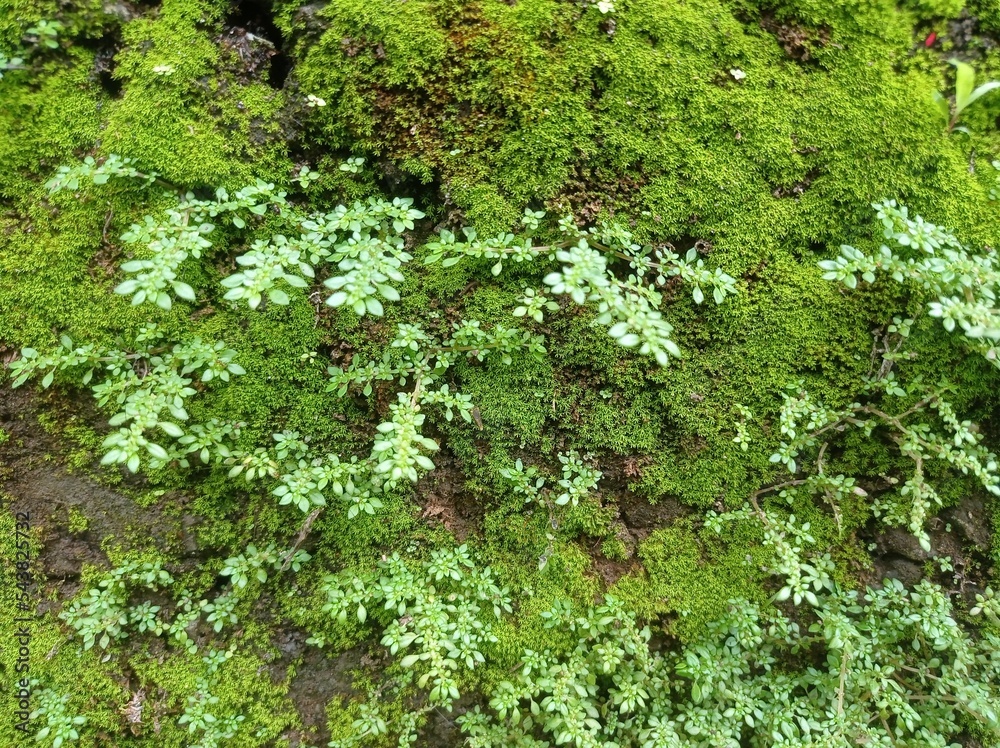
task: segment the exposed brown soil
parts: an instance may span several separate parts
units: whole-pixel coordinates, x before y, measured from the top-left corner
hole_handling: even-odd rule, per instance
[[[777,40],[789,57],[799,62],[805,62],[810,61],[816,49],[826,46],[829,42],[831,32],[826,28],[812,29],[798,24],[791,20],[779,21],[771,14],[766,14],[760,21],[760,26],[767,31],[775,36]]]
[[[421,518],[430,523],[440,523],[461,542],[480,530],[486,511],[485,498],[476,495],[466,487],[465,474],[452,454],[447,449],[443,449],[434,456],[435,469],[423,477],[417,486],[415,499],[423,508]]]
[[[295,661],[295,674],[290,683],[288,697],[295,705],[305,728],[305,732],[286,735],[293,741],[291,745],[325,745],[329,738],[327,727],[327,706],[334,699],[351,697],[354,693],[352,671],[362,668],[365,663],[364,648],[359,646],[338,654],[333,654],[305,644],[306,636],[303,632],[292,630],[280,632],[275,643],[282,655],[271,667],[272,678],[276,681],[283,680],[290,664]]]
[[[108,568],[108,560],[100,544],[110,536],[132,545],[153,542],[157,547],[185,557],[185,566],[200,563],[196,534],[197,517],[181,513],[168,514],[169,496],[149,508],[137,505],[131,498],[80,473],[71,471],[59,456],[67,446],[46,431],[38,421],[41,403],[28,387],[15,390],[0,386],[0,427],[9,437],[0,447],[0,498],[6,511],[30,513],[32,526],[43,546],[37,558],[37,578],[42,586],[55,587],[60,601],[73,597],[79,590],[78,580],[85,563]],[[325,744],[327,737],[318,742],[315,736],[325,733],[327,703],[336,696],[353,694],[349,671],[362,664],[360,648],[330,657],[322,650],[305,646],[306,633],[289,629],[280,631],[274,643],[281,656],[269,667],[275,681],[284,680],[289,664],[299,664],[288,693],[308,731],[315,734],[291,736],[294,744]],[[87,518],[87,530],[73,534],[68,527],[70,508]],[[152,594],[149,599],[169,610],[173,604],[167,595]],[[162,639],[148,640],[151,656],[165,651]],[[127,687],[142,689],[144,685],[127,678],[127,647],[120,661],[126,669]],[[196,636],[211,637],[210,627],[203,623]],[[80,410],[90,410],[90,402],[80,402]],[[100,417],[94,412],[87,416],[91,423]],[[154,694],[146,687],[145,696]]]
[[[645,498],[632,493],[625,493],[618,496],[618,505],[621,518],[633,536],[638,540],[643,540],[655,530],[670,526],[678,519],[692,513],[692,508],[675,499],[665,497],[652,504]]]
[[[14,390],[4,386],[0,391],[0,427],[9,437],[0,447],[0,491],[10,512],[29,512],[32,526],[43,546],[38,558],[39,570],[48,580],[65,582],[75,580],[85,564],[106,565],[107,559],[101,548],[102,541],[109,537],[126,541],[147,542],[151,540],[160,548],[192,553],[198,549],[194,529],[197,519],[190,516],[167,516],[162,505],[142,507],[126,496],[98,483],[80,472],[72,472],[59,457],[64,448],[55,437],[46,432],[38,420],[39,402],[27,388]],[[87,519],[87,530],[75,533],[69,531],[69,516],[72,509]],[[65,592],[72,594],[72,585]]]
[[[606,496],[606,504],[610,500],[616,504],[620,520],[631,537],[638,544],[656,530],[672,525],[678,519],[688,515],[693,511],[690,507],[671,497],[661,497],[655,504],[628,489],[630,485],[639,482],[648,459],[640,456],[609,456],[601,460],[601,469],[603,473],[601,484],[602,493]]]
[[[971,496],[958,505],[946,509],[928,522],[931,552],[925,551],[914,536],[904,528],[879,528],[878,534],[872,534],[874,569],[861,572],[861,581],[872,586],[880,585],[884,579],[900,579],[908,588],[925,578],[929,578],[970,603],[986,586],[990,569],[991,523],[987,508],[982,499]],[[953,571],[942,571],[933,559],[950,557]]]
[[[638,561],[632,558],[623,561],[613,560],[606,557],[600,552],[600,543],[598,543],[589,549],[594,568],[606,587],[610,588],[620,579],[630,573],[640,571],[642,567]]]

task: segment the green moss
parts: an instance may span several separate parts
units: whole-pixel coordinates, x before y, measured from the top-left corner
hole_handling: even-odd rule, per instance
[[[211,36],[221,16],[221,4],[196,0],[166,0],[154,17],[140,18],[123,26],[122,33],[127,49],[120,57],[115,76],[123,85],[123,95],[110,108],[101,139],[108,151],[130,156],[181,185],[193,187],[243,184],[267,175],[267,167],[278,163],[283,177],[291,164],[250,143],[250,122],[259,118],[273,119],[281,96],[258,83],[240,86],[220,68],[220,51]],[[170,66],[170,74],[156,72],[159,66]],[[262,158],[263,162],[250,169],[249,164]],[[259,135],[266,142],[268,132]]]
[[[954,18],[960,15],[965,6],[964,0],[907,0],[902,6],[911,10],[921,19],[936,18]]]
[[[245,718],[233,743],[250,747],[263,746],[288,746],[287,730],[302,724],[286,696],[287,684],[280,679],[275,683],[270,676],[260,677],[267,668],[266,660],[261,657],[268,651],[255,649],[262,645],[268,648],[265,628],[252,624],[244,628],[244,634],[234,655],[220,667],[218,674],[212,679],[210,693],[219,700],[210,710],[218,718],[239,714]],[[158,692],[166,697],[165,707],[178,714],[187,706],[187,698],[198,691],[198,679],[208,676],[202,659],[203,651],[196,655],[176,654],[160,659],[145,651],[139,651],[130,659],[129,664],[138,680],[146,685],[148,692]],[[172,718],[155,738],[162,745],[182,747],[189,744],[191,733]]]
[[[914,137],[931,116],[928,77],[893,75],[896,56],[909,50],[911,19],[887,3],[794,4],[784,14],[809,26],[829,26],[830,39],[815,50],[815,67],[791,63],[770,33],[753,23],[742,23],[723,2],[635,3],[617,17],[613,36],[603,30],[601,14],[546,0],[525,1],[513,6],[489,0],[455,10],[445,3],[410,3],[403,17],[392,7],[342,0],[328,5],[314,20],[325,29],[318,43],[300,43],[296,78],[331,101],[314,136],[397,160],[422,160],[482,229],[504,228],[524,203],[540,199],[579,206],[597,200],[597,207],[646,207],[660,216],[657,235],[687,233],[689,216],[698,215],[696,230],[703,236],[746,227],[757,204],[770,214],[814,212],[770,197],[775,188],[790,187],[816,170],[805,202],[829,211],[848,189],[864,201],[914,186],[902,184],[920,161],[941,161],[941,138]],[[853,168],[861,151],[878,161],[862,173]],[[748,77],[737,85],[727,72],[740,66]],[[897,144],[907,157],[894,158]]]
[[[334,0],[323,5],[274,4],[291,73],[279,91],[221,41],[231,4],[207,0],[169,0],[130,17],[105,14],[101,5],[0,0],[0,49],[14,48],[28,24],[57,17],[69,28],[61,48],[31,56],[30,70],[8,72],[0,88],[0,304],[0,345],[47,347],[61,334],[102,343],[128,339],[149,314],[111,293],[130,250],[117,239],[131,223],[167,204],[157,191],[116,184],[48,197],[41,186],[57,167],[87,154],[127,156],[186,189],[237,188],[258,178],[287,184],[293,169],[306,163],[324,173],[308,198],[319,209],[372,194],[414,195],[429,215],[412,242],[434,227],[473,224],[484,234],[510,230],[526,207],[621,221],[642,241],[699,249],[706,262],[736,276],[739,293],[720,306],[694,304],[687,289],[667,286],[663,308],[685,356],[665,370],[621,348],[594,322],[593,310],[569,306],[526,328],[547,337],[545,361],[515,354],[512,365],[461,363],[449,375],[477,406],[480,423],[432,423],[456,495],[486,514],[469,541],[520,599],[517,614],[502,624],[477,685],[486,689],[508,676],[524,648],[568,647],[537,615],[561,598],[585,608],[606,590],[587,549],[598,544],[607,559],[626,560],[616,502],[626,492],[697,507],[738,507],[754,491],[783,477],[768,459],[779,439],[774,421],[785,385],[801,380],[814,396],[835,407],[854,399],[871,365],[872,331],[910,309],[889,283],[853,293],[822,280],[815,263],[844,242],[871,250],[882,240],[867,203],[894,196],[930,220],[953,226],[970,245],[998,246],[997,206],[986,198],[996,176],[983,163],[1000,149],[1000,98],[986,97],[966,115],[972,138],[947,135],[929,96],[949,88],[939,50],[918,43],[962,8],[956,0],[792,0],[763,4],[748,0],[632,0],[610,15],[561,0],[447,2],[443,0]],[[418,245],[398,302],[378,321],[330,309],[312,297],[253,313],[222,302],[217,285],[246,239],[219,228],[210,256],[184,268],[204,305],[180,304],[157,319],[171,335],[226,339],[248,373],[225,388],[210,387],[191,404],[192,420],[221,416],[246,421],[239,445],[254,449],[287,427],[309,435],[317,453],[366,454],[396,385],[383,383],[366,400],[327,393],[325,365],[380,357],[398,322],[416,319],[443,336],[458,317],[505,325],[525,285],[538,287],[551,266],[524,264],[493,278],[486,263],[423,267]],[[370,565],[385,552],[452,542],[447,529],[424,520],[410,490],[399,489],[378,516],[350,519],[334,505],[317,520],[306,542],[314,558],[266,623],[248,610],[241,653],[227,665],[220,706],[247,715],[246,745],[279,745],[295,720],[281,684],[258,676],[274,630],[290,622],[318,631],[321,602],[311,595],[323,573]],[[716,538],[684,520],[655,531],[638,546],[635,568],[610,588],[634,610],[688,640],[738,595],[763,603],[772,589],[758,527],[742,522]],[[267,485],[229,480],[220,464],[191,471],[157,470],[135,494],[142,504],[183,495],[183,511],[199,515],[199,550],[212,557],[183,581],[207,590],[222,559],[249,544],[293,543],[304,516],[276,503]],[[547,513],[513,498],[498,472],[518,457],[557,472],[556,453],[573,448],[589,453],[608,475],[599,504],[580,507],[554,529]],[[955,407],[993,433],[997,371],[943,339],[938,323],[926,319],[910,338],[916,357],[899,376],[935,382],[943,371],[962,384]],[[122,735],[119,709],[129,700],[120,666],[64,644],[38,670],[55,689],[82,686],[73,704],[91,718],[86,740]],[[842,506],[839,525],[825,506],[801,500],[791,508],[844,568],[868,561],[855,536],[871,517],[865,501]],[[170,656],[160,665],[150,650],[132,652],[128,664],[172,716],[178,714],[202,667],[197,657]],[[892,473],[904,463],[891,443],[847,433],[830,459],[830,470],[871,477]],[[68,459],[78,470],[91,467],[105,425],[68,403],[52,408],[47,425],[75,442]],[[110,83],[97,72],[96,40],[120,38]],[[163,734],[122,743],[182,745],[185,731],[165,718]],[[39,651],[55,648],[65,636],[51,615],[38,628]],[[733,443],[739,403],[752,411],[748,452]],[[352,708],[330,705],[331,731],[349,734]],[[970,484],[952,477],[940,484],[946,503],[957,503]],[[1000,51],[976,62],[980,80],[1000,76]],[[142,548],[146,537],[101,539],[115,553]],[[350,177],[337,168],[349,154],[367,158],[362,174]],[[971,5],[987,25],[1000,23],[988,4]],[[330,645],[342,649],[362,640],[360,628]],[[782,24],[807,41],[798,49],[781,35]],[[61,375],[56,390],[89,399]],[[309,93],[327,100],[326,107],[307,107]],[[620,480],[622,457],[637,466]],[[5,721],[0,742],[14,740]]]
[[[68,528],[69,532],[76,534],[85,532],[89,526],[89,520],[86,515],[74,506],[69,508],[68,517]]]
[[[671,528],[656,531],[640,544],[638,554],[646,572],[624,576],[610,591],[645,618],[669,613],[667,630],[687,641],[701,634],[708,623],[722,616],[730,599],[742,598],[763,604],[767,597],[763,587],[764,577],[760,569],[767,557],[755,540],[753,528],[748,527],[749,533],[740,529],[724,544],[703,532],[698,534],[690,525],[678,524]]]

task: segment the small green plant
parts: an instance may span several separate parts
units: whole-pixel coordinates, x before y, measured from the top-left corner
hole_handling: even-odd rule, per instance
[[[1000,368],[996,342],[1000,337],[1000,313],[996,302],[1000,275],[991,253],[975,254],[959,242],[953,233],[920,217],[910,218],[906,207],[891,200],[872,204],[883,227],[883,236],[894,244],[895,249],[883,244],[877,254],[868,255],[853,247],[842,244],[840,256],[833,260],[820,261],[819,266],[826,271],[823,279],[839,281],[852,290],[857,287],[859,279],[874,284],[879,273],[885,273],[899,284],[905,284],[915,297],[925,299],[929,316],[940,319],[948,333],[959,329],[973,348]]]
[[[126,262],[121,269],[134,276],[118,285],[115,292],[132,296],[133,305],[150,301],[165,309],[171,308],[173,295],[190,302],[196,301],[194,288],[177,277],[188,258],[199,259],[211,249],[216,218],[226,218],[235,230],[248,229],[248,222],[271,211],[281,216],[288,229],[299,233],[290,239],[284,233],[250,242],[251,250],[235,259],[242,270],[223,279],[226,301],[245,301],[251,309],[259,308],[265,298],[273,304],[288,305],[290,298],[282,286],[305,289],[315,276],[314,266],[321,262],[335,265],[341,272],[323,282],[335,292],[326,300],[332,307],[347,306],[359,314],[381,315],[384,311],[378,297],[394,301],[400,297],[391,283],[402,281],[399,266],[413,258],[405,250],[401,232],[414,227],[414,221],[424,216],[408,199],[380,200],[373,198],[349,207],[341,205],[330,213],[301,213],[285,199],[286,193],[263,181],[247,186],[232,194],[222,188],[216,191],[215,200],[201,200],[159,179],[157,175],[139,172],[125,159],[111,155],[100,165],[86,161],[77,167],[63,167],[47,186],[52,193],[71,188],[86,179],[100,185],[114,176],[167,186],[177,197],[177,204],[160,217],[146,216],[142,224],[135,224],[121,239],[144,247],[145,257]]]
[[[229,579],[231,586],[211,600],[199,599],[186,589],[177,589],[171,609],[172,617],[165,617],[163,608],[146,600],[130,606],[130,601],[136,592],[143,589],[156,591],[171,589],[176,582],[160,561],[150,562],[129,561],[106,573],[82,595],[69,603],[59,616],[82,638],[84,651],[97,644],[105,650],[114,642],[127,638],[131,633],[163,635],[192,655],[199,649],[191,634],[203,615],[216,634],[238,622],[236,607],[251,578],[263,584],[268,578],[268,566],[278,573],[290,567],[296,572],[311,558],[307,552],[294,548],[280,553],[273,544],[260,551],[251,543],[244,553],[228,558],[224,563],[219,575]]]
[[[526,504],[536,504],[548,511],[550,527],[554,530],[582,504],[587,511],[580,511],[575,518],[583,521],[581,528],[590,534],[604,534],[606,527],[591,510],[600,508],[600,501],[594,493],[603,474],[586,463],[592,459],[592,455],[581,456],[578,452],[572,450],[566,453],[557,454],[562,467],[562,477],[558,481],[535,466],[525,466],[520,458],[516,460],[513,467],[501,469],[500,474],[507,482],[514,494],[522,498]],[[547,533],[549,544],[538,560],[539,571],[545,567],[554,549],[555,535]],[[624,546],[609,540],[606,544],[611,554],[620,556],[624,551]],[[549,482],[555,482],[555,486],[549,487]]]
[[[403,281],[402,267],[412,259],[402,235],[424,216],[408,199],[379,200],[374,198],[325,213],[300,213],[273,184],[259,182],[232,195],[220,188],[214,200],[201,200],[170,185],[179,202],[161,217],[148,216],[123,236],[123,241],[143,245],[145,258],[128,261],[121,269],[135,276],[118,285],[117,293],[132,295],[133,305],[149,301],[169,310],[173,296],[195,302],[195,290],[177,276],[188,258],[199,259],[211,249],[216,217],[227,216],[235,230],[248,229],[246,214],[259,217],[272,210],[296,235],[277,234],[251,242],[251,251],[235,258],[242,270],[223,279],[226,300],[243,301],[257,309],[266,297],[273,304],[286,305],[291,299],[279,283],[301,289],[308,287],[320,262],[336,266],[337,272],[322,283],[333,291],[326,301],[330,306],[351,308],[358,316],[384,314],[382,300],[397,301],[400,297],[394,285]],[[701,304],[708,288],[717,304],[736,291],[736,280],[719,269],[709,270],[694,248],[682,257],[667,247],[640,246],[625,228],[606,222],[584,231],[568,216],[556,223],[562,239],[556,243],[536,245],[532,236],[541,229],[545,212],[526,210],[521,222],[526,235],[505,234],[481,241],[472,228],[463,229],[464,242],[447,230],[429,244],[426,262],[452,265],[468,257],[495,260],[491,273],[500,275],[505,261],[520,263],[538,258],[560,261],[562,269],[543,278],[553,294],[568,296],[575,304],[595,303],[599,313],[598,320],[621,345],[652,356],[664,367],[670,356],[680,357],[680,350],[670,337],[673,329],[657,309],[662,297],[655,289],[676,275],[691,285],[694,302]],[[142,173],[118,156],[109,156],[102,165],[86,161],[77,167],[63,167],[47,185],[53,193],[88,180],[100,185],[113,176],[166,185],[154,174]],[[552,309],[539,292],[528,288],[525,305],[517,310],[538,320],[543,308]],[[608,262],[625,262],[631,274],[623,281],[614,274]],[[364,159],[348,159],[346,171],[358,171]]]
[[[882,588],[861,593],[832,589],[820,598],[815,621],[805,627],[779,613],[763,611],[745,600],[731,600],[727,616],[709,626],[702,637],[677,651],[653,649],[650,632],[612,596],[580,616],[563,603],[544,614],[548,628],[573,635],[569,648],[525,652],[515,679],[501,683],[493,692],[488,713],[475,708],[458,718],[471,748],[532,747],[563,744],[592,748],[683,748],[880,745],[947,746],[970,719],[987,735],[999,736],[996,686],[1000,665],[991,653],[1000,640],[995,622],[984,629],[982,639],[968,635],[955,620],[948,597],[940,587],[924,582],[908,593],[897,580],[888,580]],[[979,607],[996,616],[992,598]]]
[[[304,165],[296,172],[293,181],[297,183],[304,190],[309,188],[311,184],[319,180],[322,177],[320,173],[311,169],[308,165]]]
[[[157,183],[160,177],[154,172],[147,174],[135,168],[133,159],[125,158],[112,154],[98,164],[94,157],[86,156],[81,163],[73,167],[62,165],[54,176],[46,183],[46,187],[50,192],[56,192],[61,190],[76,191],[81,188],[81,184],[92,183],[96,185],[105,185],[112,179],[131,179],[149,185]]]
[[[345,370],[335,366],[330,369],[331,381],[328,389],[344,396],[353,387],[361,387],[365,396],[372,394],[373,381],[397,381],[401,386],[413,381],[412,392],[398,392],[397,402],[390,406],[393,419],[378,426],[379,436],[373,446],[370,460],[374,473],[391,486],[403,479],[416,482],[420,471],[433,470],[435,465],[422,451],[436,451],[439,445],[420,433],[426,417],[422,411],[425,406],[441,412],[449,422],[456,412],[467,422],[471,423],[473,406],[470,396],[452,390],[449,384],[438,384],[461,357],[480,362],[487,358],[498,359],[505,365],[512,363],[511,353],[522,350],[537,358],[542,358],[546,352],[541,338],[513,328],[497,325],[490,331],[483,329],[478,321],[455,322],[451,337],[442,341],[436,339],[417,324],[400,324],[395,338],[381,360],[363,364],[356,360]]]
[[[173,619],[162,629],[168,638],[173,640],[176,645],[190,654],[195,654],[198,650],[198,646],[195,640],[191,637],[191,633],[201,618],[202,611],[209,603],[205,600],[196,600],[189,590],[180,590],[179,599],[175,606]]]
[[[359,173],[365,162],[365,159],[361,157],[351,157],[339,166],[339,170],[353,174]]]
[[[55,49],[59,47],[58,38],[64,28],[63,24],[57,21],[45,20],[43,19],[27,29],[25,35],[29,43],[41,45],[51,49]]]
[[[83,647],[86,651],[96,644],[106,650],[111,642],[126,638],[128,634],[126,628],[129,621],[127,605],[131,589],[139,587],[155,590],[171,586],[175,580],[163,567],[160,562],[146,562],[130,561],[114,569],[103,577],[81,597],[72,601],[60,615],[76,632],[83,639]]]
[[[165,625],[158,615],[162,608],[147,601],[133,607],[129,611],[129,624],[133,625],[140,634],[150,632],[158,636],[163,633]]]
[[[0,81],[6,72],[14,70],[25,70],[29,67],[25,60],[40,48],[51,49],[57,49],[59,45],[58,38],[64,28],[63,23],[43,19],[27,29],[23,36],[24,47],[10,51],[0,50]]]
[[[791,597],[796,605],[804,599],[815,607],[819,590],[830,588],[832,565],[828,555],[808,554],[805,549],[816,544],[807,523],[800,524],[776,506],[762,506],[762,497],[771,494],[787,506],[799,497],[819,497],[832,510],[835,523],[841,527],[841,505],[869,498],[855,477],[829,473],[826,467],[826,456],[833,441],[848,428],[859,429],[870,439],[876,432],[895,445],[901,455],[912,461],[912,473],[906,476],[892,476],[890,482],[900,488],[879,494],[871,504],[873,513],[888,525],[905,525],[928,553],[931,548],[926,524],[933,511],[942,501],[926,477],[928,461],[943,461],[959,473],[974,476],[991,494],[1000,495],[1000,474],[996,456],[982,445],[983,438],[972,422],[960,420],[945,396],[945,389],[929,390],[918,382],[904,387],[890,372],[879,378],[871,378],[864,389],[867,402],[856,402],[839,409],[828,408],[798,386],[785,395],[779,418],[780,445],[770,458],[772,463],[783,464],[794,477],[754,492],[745,508],[720,515],[708,512],[708,525],[720,533],[725,522],[757,517],[764,529],[764,544],[774,549],[775,557],[771,570],[788,581],[775,598],[780,601]],[[898,408],[879,407],[873,399],[880,396],[904,403]]]
[[[971,422],[960,420],[942,391],[927,391],[916,385],[905,388],[891,380],[871,382],[869,391],[892,388],[891,396],[901,398],[922,396],[900,414],[890,414],[871,404],[854,403],[844,410],[830,410],[815,401],[805,392],[786,396],[781,415],[781,432],[785,439],[771,460],[785,465],[793,474],[797,470],[796,458],[801,451],[819,446],[815,475],[795,485],[824,492],[832,506],[842,497],[860,491],[853,480],[838,476],[824,476],[821,436],[836,433],[842,426],[854,426],[869,435],[877,428],[885,429],[902,454],[913,461],[913,475],[905,480],[897,497],[879,501],[875,512],[884,515],[890,524],[906,524],[925,549],[929,551],[929,540],[924,527],[931,506],[940,504],[940,499],[925,478],[925,460],[940,459],[963,473],[975,476],[990,493],[1000,496],[1000,478],[996,456],[982,445],[983,437]],[[928,420],[912,421],[916,415]],[[929,419],[932,414],[936,415],[937,424]]]
[[[24,60],[22,57],[14,56],[9,56],[3,53],[0,53],[0,80],[2,80],[5,72],[13,70],[24,69]]]
[[[705,296],[704,289],[709,288],[717,305],[736,290],[736,280],[718,268],[709,270],[694,248],[682,257],[667,247],[642,246],[634,242],[632,234],[621,226],[604,222],[585,231],[578,227],[570,215],[556,222],[562,240],[549,244],[535,244],[534,236],[541,228],[545,213],[528,209],[522,219],[525,236],[508,233],[482,240],[472,228],[462,229],[463,241],[450,231],[442,231],[438,239],[428,243],[427,264],[440,262],[447,267],[467,258],[495,261],[491,269],[492,275],[500,275],[506,263],[518,264],[539,259],[556,260],[563,265],[561,270],[547,274],[543,280],[553,294],[566,296],[576,304],[595,303],[599,314],[595,324],[607,326],[609,335],[625,348],[637,347],[639,355],[652,355],[660,366],[667,366],[670,356],[681,357],[680,350],[672,339],[673,328],[657,309],[662,299],[655,287],[664,285],[670,277],[677,276],[691,285],[694,302],[701,304]],[[544,309],[552,309],[541,291],[528,288],[515,314],[541,320]],[[625,262],[631,274],[621,281],[612,271],[611,262]]]
[[[78,729],[87,723],[87,717],[80,715],[74,715],[69,709],[70,695],[58,693],[48,688],[37,691],[33,690],[32,696],[38,704],[29,716],[30,721],[45,717],[45,724],[36,735],[36,742],[52,748],[59,748],[66,743],[75,742],[80,738]],[[40,683],[34,679],[31,684],[33,689]]]
[[[226,559],[220,574],[229,578],[234,591],[238,592],[243,590],[252,579],[262,584],[268,580],[267,567],[271,567],[275,572],[290,566],[296,572],[312,557],[304,550],[278,551],[273,543],[260,551],[254,544],[250,544],[243,553]]]
[[[214,631],[217,633],[221,632],[224,626],[237,624],[238,619],[234,611],[239,599],[233,594],[228,594],[224,593],[217,596],[214,601],[204,606],[203,609],[206,614],[206,622],[212,625]]]
[[[548,507],[569,505],[576,506],[595,489],[603,474],[599,471],[588,466],[576,451],[558,454],[559,461],[562,465],[562,477],[557,483],[557,488],[547,488],[548,479],[542,475],[537,467],[525,467],[520,459],[516,460],[514,468],[501,470],[501,475],[509,481],[515,494],[523,497],[526,503],[538,503]]]
[[[990,187],[989,196],[989,200],[994,202],[1000,199],[1000,160],[995,159],[991,161],[991,165],[996,172],[998,172],[994,177],[994,184]]]
[[[741,450],[745,452],[749,449],[750,441],[750,437],[747,424],[753,420],[753,412],[741,404],[736,404],[735,408],[739,414],[740,418],[735,422],[736,436],[732,441],[739,446]]]
[[[220,699],[211,693],[213,682],[206,678],[198,679],[196,692],[188,698],[184,711],[178,721],[179,725],[187,725],[187,730],[194,742],[189,744],[189,748],[217,748],[235,737],[245,717],[241,715],[228,715],[221,717],[215,713]],[[213,673],[218,669],[218,663],[213,663],[215,667]]]
[[[78,534],[86,532],[89,526],[89,520],[85,514],[76,506],[72,506],[69,510],[68,517],[68,528],[71,533]]]
[[[790,598],[797,606],[804,600],[814,607],[820,605],[818,596],[821,592],[832,588],[834,566],[829,554],[809,553],[805,549],[816,544],[816,540],[810,533],[810,522],[800,523],[794,514],[787,514],[779,510],[761,507],[756,496],[751,499],[752,506],[720,514],[710,510],[707,514],[706,526],[720,534],[726,523],[753,518],[759,521],[763,529],[763,546],[773,549],[774,558],[770,565],[770,572],[785,579],[785,584],[773,598],[779,603]],[[786,489],[776,494],[780,499],[789,500],[792,495]]]
[[[975,82],[975,72],[971,65],[953,58],[948,62],[956,68],[956,81],[954,103],[938,91],[934,93],[934,101],[941,111],[947,123],[948,132],[957,131],[969,134],[968,129],[957,124],[963,112],[972,104],[986,94],[1000,86],[1000,81],[989,81],[974,88]]]
[[[86,385],[90,384],[100,406],[112,404],[119,409],[110,419],[110,425],[120,427],[104,439],[102,464],[123,464],[132,472],[137,472],[144,461],[155,468],[174,461],[188,467],[187,454],[196,453],[205,464],[214,456],[218,460],[231,454],[223,440],[238,431],[241,424],[213,421],[192,425],[186,433],[179,423],[189,420],[184,400],[196,394],[195,379],[203,385],[214,380],[228,383],[230,376],[244,374],[245,370],[234,361],[236,352],[220,341],[205,342],[198,338],[168,347],[163,344],[157,327],[151,323],[142,329],[135,340],[135,352],[101,348],[91,344],[76,346],[68,336],[61,336],[61,347],[47,354],[31,348],[21,349],[20,358],[9,365],[15,388],[44,371],[41,382],[43,389],[51,385],[57,372],[70,371]],[[177,446],[163,447],[153,429],[177,441]]]
[[[399,665],[415,674],[417,688],[426,693],[427,708],[443,707],[449,711],[460,696],[458,676],[484,663],[483,644],[496,641],[491,624],[512,608],[509,593],[497,585],[489,568],[478,568],[467,546],[433,550],[426,561],[416,563],[405,560],[397,554],[380,562],[372,572],[361,574],[346,573],[325,578],[321,589],[327,600],[322,609],[338,626],[347,625],[350,619],[377,624],[382,628],[381,644],[393,655],[400,655]],[[340,748],[356,745],[367,735],[384,734],[388,729],[375,703],[369,703],[353,739],[335,744]],[[417,728],[418,719],[400,726],[400,745],[406,745]],[[317,632],[308,641],[322,647],[327,637]]]

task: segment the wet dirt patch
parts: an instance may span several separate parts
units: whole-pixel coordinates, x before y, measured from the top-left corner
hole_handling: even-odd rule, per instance
[[[435,469],[424,476],[418,484],[415,499],[422,508],[421,518],[429,523],[438,522],[454,535],[459,542],[463,542],[471,535],[480,531],[486,511],[483,499],[467,489],[465,474],[455,457],[445,449],[435,455]]]
[[[582,160],[573,164],[565,182],[558,195],[546,201],[546,208],[555,211],[563,211],[568,206],[574,216],[585,224],[592,223],[607,206],[614,213],[610,206],[619,206],[623,214],[637,213],[638,209],[632,210],[635,206],[634,199],[648,183],[648,178],[640,163],[634,164],[629,174],[610,174],[607,169],[593,166]]]
[[[804,178],[798,182],[790,186],[778,186],[772,192],[772,196],[778,199],[789,198],[793,198],[797,199],[801,197],[819,175],[819,170],[814,170],[806,174]]]
[[[774,35],[788,57],[798,62],[810,62],[817,50],[828,45],[830,38],[830,29],[823,27],[813,29],[798,24],[791,20],[778,21],[773,15],[767,14],[760,19],[760,27]]]
[[[602,492],[607,497],[605,502],[612,501],[617,505],[619,518],[625,529],[638,544],[656,530],[670,526],[679,519],[692,513],[693,509],[670,497],[661,497],[654,503],[630,490],[629,486],[638,482],[641,478],[645,467],[650,461],[646,456],[609,456],[600,462],[603,475],[601,483]]]
[[[628,529],[638,540],[644,539],[655,530],[669,526],[679,519],[690,514],[693,510],[677,500],[666,497],[659,499],[654,505],[645,498],[631,493],[626,493],[618,496],[618,505],[621,518]]]
[[[427,721],[420,733],[420,745],[430,748],[451,748],[465,744],[460,726],[455,721],[455,717],[469,710],[476,703],[475,699],[468,695],[463,695],[455,704],[452,712],[447,712],[439,708],[433,709],[427,716]]]
[[[112,538],[125,544],[154,543],[158,548],[193,553],[197,548],[193,517],[168,517],[162,506],[141,507],[130,498],[78,472],[72,472],[61,457],[67,447],[43,428],[38,419],[41,403],[29,390],[1,387],[0,392],[0,428],[7,437],[0,447],[0,493],[9,512],[30,512],[32,526],[43,546],[38,559],[45,578],[63,581],[77,579],[85,563],[106,565],[107,560],[101,544]],[[85,527],[72,532],[69,527],[71,512],[84,520]]]
[[[291,741],[291,746],[324,745],[330,738],[327,723],[327,710],[331,702],[346,706],[348,701],[364,695],[354,687],[354,672],[376,672],[387,664],[383,653],[376,654],[368,650],[365,643],[340,653],[330,653],[305,644],[306,634],[299,631],[282,631],[274,643],[281,655],[269,668],[272,680],[277,683],[285,678],[289,667],[294,665],[294,675],[291,679],[287,695],[297,709],[304,729],[300,731],[293,730],[283,736]],[[431,711],[419,733],[419,745],[432,747],[459,746],[462,742],[461,730],[453,719],[476,703],[475,698],[464,694],[456,703],[452,713],[437,709]]]
[[[327,705],[333,700],[354,695],[352,671],[362,668],[365,659],[363,647],[359,646],[338,654],[330,654],[318,648],[305,645],[306,634],[295,631],[281,632],[275,644],[283,656],[271,668],[272,678],[277,681],[284,678],[291,660],[299,660],[288,690],[288,697],[296,707],[305,730],[302,734],[288,736],[297,738],[302,745],[325,745],[330,736],[327,727]]]
[[[606,588],[610,588],[623,577],[631,573],[640,573],[643,567],[634,557],[623,561],[610,559],[603,555],[600,548],[601,543],[589,545],[588,551],[592,560],[593,568],[602,581]],[[634,546],[632,552],[634,553]]]

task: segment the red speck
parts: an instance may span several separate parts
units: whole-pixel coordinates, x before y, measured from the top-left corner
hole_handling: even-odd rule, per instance
[[[937,38],[936,32],[932,32],[925,41],[925,47],[929,48],[934,44]]]

